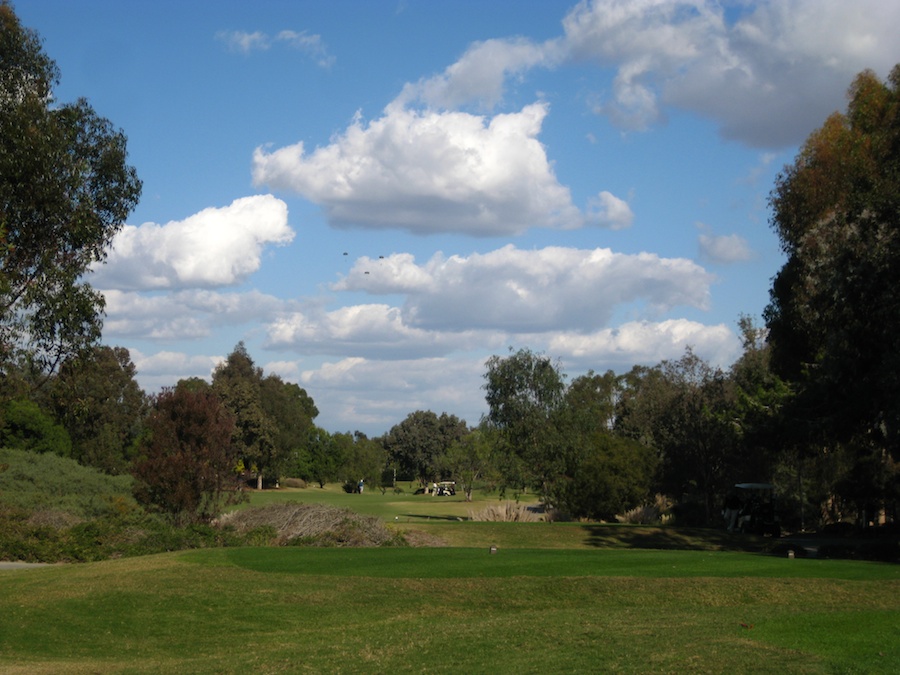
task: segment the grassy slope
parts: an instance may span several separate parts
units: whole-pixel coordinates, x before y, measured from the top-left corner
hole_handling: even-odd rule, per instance
[[[731,553],[627,551],[508,550],[495,555],[473,549],[220,549],[161,555],[83,565],[0,572],[4,630],[0,634],[0,670],[7,672],[265,672],[600,672],[897,672],[900,667],[900,570],[896,566],[854,562],[790,560]]]
[[[261,548],[201,550],[87,564],[0,571],[0,673],[422,672],[723,672],[900,673],[900,566],[857,562],[777,558],[733,551],[744,541],[707,531],[572,524],[460,523],[470,507],[461,499],[370,493],[348,496],[337,489],[253,493],[252,504],[290,499],[348,506],[445,541],[451,548],[337,549]]]

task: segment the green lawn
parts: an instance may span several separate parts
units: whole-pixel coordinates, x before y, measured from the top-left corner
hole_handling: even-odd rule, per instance
[[[750,552],[762,542],[706,530],[569,523],[475,523],[462,521],[470,507],[461,499],[373,493],[358,495],[312,488],[253,493],[251,505],[291,499],[350,506],[446,545],[426,548],[262,548],[206,549],[85,564],[0,571],[0,673],[419,673],[540,673],[579,672],[678,673],[900,673],[900,565],[777,557]]]
[[[669,528],[665,527],[572,523],[520,523],[468,522],[470,510],[476,512],[501,501],[496,492],[486,495],[476,492],[472,503],[467,503],[461,493],[451,497],[436,497],[415,494],[405,483],[402,494],[369,489],[362,494],[347,494],[338,485],[328,485],[324,488],[267,490],[262,492],[251,491],[249,502],[237,508],[244,508],[288,501],[311,502],[349,508],[360,513],[376,516],[404,531],[414,530],[428,534],[435,542],[451,546],[474,547],[489,547],[493,545],[509,548],[636,548],[758,551],[768,543],[759,538],[726,534],[724,530],[719,531],[702,528]],[[525,505],[538,505],[536,498],[526,494],[518,502]]]
[[[838,561],[791,560],[747,554],[694,551],[500,549],[495,555],[481,549],[262,549],[193,551],[98,563],[0,572],[3,631],[0,635],[0,672],[9,673],[422,672],[717,672],[894,673],[900,669],[900,567],[882,564]]]
[[[468,518],[470,510],[478,511],[487,505],[501,501],[497,493],[486,495],[476,493],[473,503],[467,503],[461,492],[451,497],[440,497],[414,494],[414,486],[404,482],[403,492],[396,494],[390,490],[384,493],[377,489],[367,489],[361,494],[347,494],[337,484],[328,484],[325,488],[313,487],[302,489],[292,489],[266,490],[262,492],[251,491],[249,504],[254,506],[287,501],[311,502],[351,508],[357,512],[380,517],[389,522],[412,523],[446,520],[455,522]],[[520,502],[524,504],[537,504],[537,499],[527,494]]]

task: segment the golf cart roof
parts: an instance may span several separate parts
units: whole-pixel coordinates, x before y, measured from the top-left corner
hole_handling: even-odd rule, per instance
[[[775,485],[768,483],[738,483],[734,486],[739,489],[760,490],[773,490]]]

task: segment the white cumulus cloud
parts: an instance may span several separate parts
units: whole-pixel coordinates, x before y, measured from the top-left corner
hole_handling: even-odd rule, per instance
[[[587,216],[588,222],[615,230],[623,229],[631,226],[634,219],[634,215],[628,203],[607,191],[603,191],[589,202]]]
[[[559,357],[565,362],[585,368],[595,368],[597,363],[603,363],[605,367],[621,371],[636,365],[654,365],[663,360],[679,358],[689,346],[698,356],[720,367],[728,367],[740,355],[740,342],[736,335],[726,325],[707,325],[685,319],[671,319],[660,322],[636,321],[588,334],[564,333],[552,336],[548,343],[549,352]]]
[[[146,223],[140,226],[127,225],[115,236],[106,263],[94,267],[93,284],[99,288],[125,290],[144,289],[208,288],[238,284],[260,268],[262,249],[268,244],[284,245],[292,241],[295,234],[288,224],[288,210],[284,202],[270,195],[260,195],[236,199],[230,206],[219,208],[211,207],[185,219],[164,224]]]
[[[322,364],[319,368],[303,370],[298,379],[300,385],[313,394],[321,412],[317,422],[328,427],[336,426],[334,420],[352,420],[354,424],[387,430],[404,419],[410,412],[422,408],[422,391],[428,391],[428,408],[439,414],[445,412],[459,416],[472,426],[477,425],[486,405],[480,391],[484,369],[484,359],[423,358],[385,362],[358,357],[352,357]]]
[[[701,257],[716,263],[727,264],[746,261],[753,258],[753,253],[746,239],[737,234],[723,235],[701,234],[699,238],[699,246]]]
[[[419,100],[432,108],[454,109],[477,101],[484,107],[490,109],[501,101],[507,79],[537,66],[551,67],[557,64],[563,56],[558,41],[535,43],[524,38],[493,39],[475,43],[468,48],[461,58],[438,75],[422,79],[414,84],[407,84],[392,105],[403,106]]]
[[[394,359],[422,358],[445,355],[458,349],[495,343],[502,344],[502,337],[495,337],[463,329],[442,331],[425,329],[409,324],[400,308],[384,304],[349,305],[332,311],[296,311],[282,313],[267,326],[267,347],[277,349],[289,349],[306,353],[335,354],[349,354],[371,358]]]
[[[896,28],[900,23],[900,3],[877,0],[784,0],[734,5],[717,0],[591,0],[577,4],[564,19],[565,45],[573,59],[592,61],[616,69],[613,91],[596,109],[624,129],[644,129],[662,118],[667,105],[701,114],[718,122],[722,136],[760,147],[781,147],[799,142],[832,111],[843,107],[843,95],[856,73],[870,67],[884,77],[898,59]]]
[[[375,294],[403,294],[407,297],[403,309],[404,324],[428,330],[483,329],[528,332],[571,329],[592,330],[606,325],[615,310],[621,306],[636,303],[647,313],[659,314],[678,306],[708,308],[712,276],[694,262],[681,258],[664,258],[652,253],[622,254],[603,248],[590,250],[555,247],[524,251],[509,245],[487,253],[446,257],[438,253],[421,266],[410,256],[389,256],[382,260],[360,259],[345,278],[333,285],[334,290],[364,291]]]
[[[549,107],[544,103],[534,103],[517,112],[487,117],[460,112],[419,111],[393,106],[383,116],[366,124],[359,118],[329,145],[307,152],[303,142],[271,151],[259,147],[254,154],[253,176],[256,184],[294,192],[323,207],[331,225],[404,229],[416,233],[455,232],[478,236],[518,234],[532,227],[572,228],[582,225],[583,215],[572,205],[570,191],[558,182],[543,146],[537,138]]]
[[[194,340],[211,336],[217,327],[238,325],[271,320],[286,309],[287,302],[257,291],[242,293],[222,293],[214,291],[195,289],[188,289],[162,295],[141,293],[132,291],[109,290],[104,292],[107,316],[103,329],[105,337],[118,340],[125,338],[159,341]]]
[[[196,377],[209,381],[216,366],[224,360],[224,356],[190,355],[183,352],[171,351],[160,351],[153,354],[145,354],[139,350],[132,348],[128,351],[139,375],[142,387],[149,393],[155,393],[166,387],[173,387],[179,380]]]

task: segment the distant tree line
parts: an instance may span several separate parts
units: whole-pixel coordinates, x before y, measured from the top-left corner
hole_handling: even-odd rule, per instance
[[[900,491],[900,83],[900,65],[883,81],[863,71],[850,86],[848,112],[832,114],[779,176],[771,195],[772,223],[787,260],[774,279],[762,327],[741,317],[742,356],[725,371],[687,350],[679,359],[634,368],[623,374],[590,372],[569,381],[552,357],[523,348],[489,358],[483,381],[488,412],[475,428],[448,412],[414,411],[378,439],[357,432],[331,433],[315,425],[318,409],[305,390],[257,367],[241,342],[215,370],[210,382],[192,377],[150,397],[141,390],[127,349],[100,345],[104,299],[86,281],[90,266],[100,261],[140,196],[141,182],[127,160],[126,137],[83,101],[62,105],[52,97],[60,74],[34,32],[21,26],[8,1],[0,0],[0,446],[65,456],[113,475],[133,474],[137,498],[181,523],[209,521],[248,487],[262,489],[290,476],[321,486],[337,481],[352,491],[361,484],[385,490],[404,480],[426,487],[440,480],[454,480],[469,499],[475,487],[536,495],[555,513],[577,518],[608,519],[665,494],[673,504],[679,523],[714,523],[728,489],[739,481],[774,481],[790,509],[794,526],[813,526],[823,522],[896,520]]]

